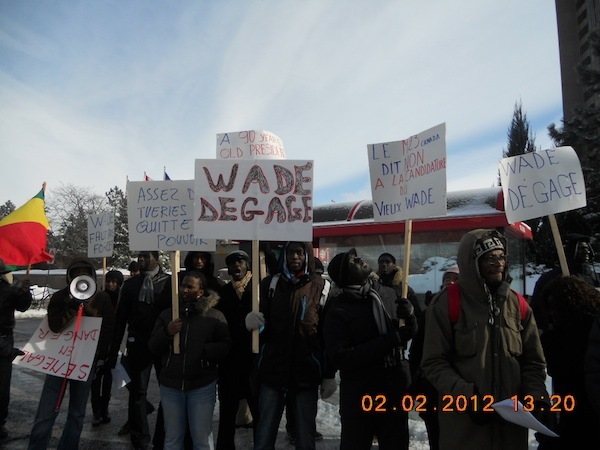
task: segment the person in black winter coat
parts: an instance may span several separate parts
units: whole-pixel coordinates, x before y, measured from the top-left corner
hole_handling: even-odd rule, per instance
[[[235,449],[235,439],[236,417],[240,400],[246,399],[254,420],[258,420],[258,410],[257,397],[250,385],[250,379],[253,368],[252,337],[245,325],[245,317],[252,309],[252,278],[253,274],[249,271],[250,263],[249,255],[244,251],[238,250],[229,254],[226,258],[226,262],[232,281],[222,288],[220,300],[216,307],[226,318],[232,341],[232,349],[227,359],[220,364],[218,385],[219,399],[219,425],[216,449],[221,450]]]
[[[586,389],[584,363],[590,333],[595,316],[600,314],[600,293],[588,283],[575,276],[557,278],[547,286],[545,295],[548,300],[548,328],[540,337],[547,363],[548,373],[553,379],[553,393],[563,399],[559,407],[567,407],[566,396],[574,396],[575,408],[572,412],[561,412],[556,432],[560,436],[558,449],[587,448],[590,442],[600,442],[599,416],[592,405]]]
[[[295,426],[296,448],[315,449],[317,401],[320,384],[322,399],[332,395],[337,386],[332,374],[327,374],[325,370],[319,327],[321,299],[326,281],[315,270],[315,263],[311,244],[303,242],[287,242],[284,247],[280,259],[280,274],[268,276],[260,283],[260,312],[250,312],[245,319],[247,330],[262,329],[260,336],[261,347],[258,359],[259,387],[259,415],[255,436],[255,450],[273,449],[286,400],[289,395],[295,410]]]
[[[206,288],[207,283],[203,274],[191,271],[184,276],[180,289],[180,317],[173,319],[173,310],[169,309],[162,312],[157,320],[148,344],[149,349],[161,359],[161,371],[159,377],[162,407],[164,412],[165,439],[164,446],[170,449],[183,448],[186,431],[189,427],[195,449],[205,449],[214,448],[208,443],[212,433],[212,420],[214,407],[216,400],[216,386],[218,375],[218,363],[224,360],[230,350],[231,342],[226,320],[222,313],[214,308],[218,301],[218,294]],[[179,334],[179,350],[175,348],[174,336]]]
[[[102,366],[97,368],[91,387],[91,400],[93,415],[92,426],[97,426],[103,423],[109,423],[111,418],[108,412],[108,405],[111,397],[112,377],[112,373],[110,368]],[[105,280],[105,291],[109,297],[114,311],[117,307],[119,292],[124,280],[123,274],[118,270],[111,270],[106,273]]]
[[[127,370],[131,379],[130,388],[128,422],[132,444],[137,449],[147,449],[150,445],[150,430],[147,417],[147,406],[146,397],[153,364],[158,377],[160,370],[160,364],[148,349],[148,341],[159,313],[171,306],[170,296],[167,300],[160,296],[170,277],[162,269],[159,264],[157,251],[143,251],[138,254],[138,261],[140,268],[140,274],[126,280],[121,289],[116,312],[116,326],[110,352],[109,367],[114,367],[124,334],[127,328]],[[162,434],[162,417],[158,415],[154,434]],[[161,435],[159,441],[164,440]]]
[[[370,267],[352,250],[334,256],[328,267],[328,273],[337,286],[336,294],[329,299],[324,318],[324,338],[327,355],[335,369],[340,370],[340,412],[342,425],[340,450],[358,450],[371,448],[373,438],[377,436],[380,449],[409,449],[408,412],[402,408],[402,397],[408,393],[410,375],[404,366],[402,349],[418,330],[413,305],[406,299],[401,299],[397,307],[397,318],[405,320],[407,325],[400,327],[398,320],[393,320],[386,311],[380,296],[369,281]]]
[[[0,258],[0,439],[6,438],[8,435],[5,425],[8,416],[10,396],[10,388],[12,373],[12,362],[15,356],[24,353],[13,348],[14,342],[13,332],[15,325],[15,310],[23,312],[27,310],[30,306],[32,301],[29,279],[25,278],[22,282],[16,282],[11,284],[6,278],[7,270],[3,260]]]
[[[47,374],[44,383],[36,415],[30,436],[28,450],[46,450],[49,445],[54,424],[58,414],[56,405],[60,405],[66,382],[68,386],[69,397],[67,418],[57,449],[66,450],[79,448],[79,442],[95,367],[103,364],[107,357],[115,323],[114,312],[107,293],[99,290],[86,300],[75,298],[70,289],[71,282],[80,276],[87,276],[95,281],[96,275],[94,268],[87,258],[76,258],[68,265],[66,278],[67,286],[53,294],[48,305],[48,325],[51,331],[58,333],[77,321],[80,311],[82,315],[102,318],[94,362],[89,369],[87,379],[66,379],[66,374],[58,376]],[[76,340],[73,345],[78,345]]]

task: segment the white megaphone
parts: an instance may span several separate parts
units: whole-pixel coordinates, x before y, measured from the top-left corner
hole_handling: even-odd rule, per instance
[[[94,295],[96,291],[96,281],[91,277],[87,275],[80,275],[72,280],[69,287],[71,296],[76,299],[82,301],[86,301]]]

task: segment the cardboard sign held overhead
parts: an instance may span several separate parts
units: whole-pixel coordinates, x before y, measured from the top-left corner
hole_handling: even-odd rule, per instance
[[[201,228],[194,233],[194,180],[189,180],[128,182],[127,188],[129,238],[129,246],[132,251],[143,251],[158,250],[169,251],[186,250],[215,251],[216,243],[214,239],[208,239]]]
[[[300,241],[312,241],[313,162],[305,160],[196,160],[195,179],[195,190],[198,194],[194,203],[195,233],[209,238],[223,239],[286,241],[292,239]]]
[[[114,211],[107,211],[97,214],[91,214],[88,218],[88,258],[111,257],[113,253],[115,224],[114,217]]]
[[[261,130],[249,130],[243,131],[217,134],[217,148],[216,159],[231,159],[235,160],[244,159],[249,160],[272,159],[287,159],[282,140],[277,136],[269,131]]]
[[[432,128],[400,141],[368,145],[368,155],[373,205],[373,214],[375,222],[388,222],[447,215],[445,123]]]
[[[587,203],[585,185],[580,163],[576,153],[572,147],[559,147],[502,159],[498,162],[504,196],[505,212],[508,222],[513,223],[585,207]]]

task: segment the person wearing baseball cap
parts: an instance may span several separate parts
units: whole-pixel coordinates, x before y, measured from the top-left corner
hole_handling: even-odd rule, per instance
[[[245,316],[252,311],[252,276],[249,256],[245,251],[237,250],[228,254],[225,259],[231,281],[221,289],[220,300],[216,307],[226,318],[232,342],[231,352],[225,361],[219,365],[219,425],[216,446],[216,450],[221,450],[235,448],[236,417],[240,400],[246,399],[248,406],[253,417],[258,417],[258,409],[257,398],[250,386],[250,376],[253,368],[254,356],[252,352],[252,333],[245,328]]]

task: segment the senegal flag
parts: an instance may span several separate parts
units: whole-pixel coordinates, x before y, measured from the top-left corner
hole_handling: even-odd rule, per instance
[[[44,198],[45,184],[39,193],[25,204],[11,213],[0,221],[0,257],[7,266],[27,266],[35,263],[53,260],[51,255],[47,253],[47,233],[49,225],[44,208]]]

